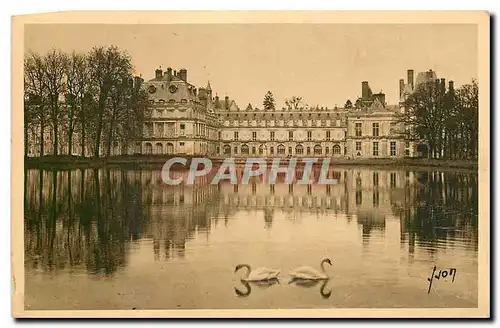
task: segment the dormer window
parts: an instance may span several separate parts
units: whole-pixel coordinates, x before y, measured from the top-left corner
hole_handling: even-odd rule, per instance
[[[187,103],[187,99],[181,99],[181,101],[180,102],[184,104]]]
[[[164,99],[160,99],[159,101],[158,99],[158,103],[162,105],[166,104],[165,103],[165,100]]]
[[[154,100],[149,100],[150,105],[151,104],[154,104]]]
[[[175,102],[175,99],[170,99],[169,102],[171,104],[175,104],[176,100]]]

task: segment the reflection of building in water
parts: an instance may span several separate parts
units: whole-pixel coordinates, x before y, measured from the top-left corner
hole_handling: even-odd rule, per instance
[[[236,211],[261,211],[264,215],[267,227],[271,226],[273,216],[278,210],[290,216],[299,217],[304,213],[331,214],[345,214],[348,219],[355,218],[360,225],[364,235],[368,236],[372,229],[384,229],[387,216],[393,214],[393,203],[405,201],[399,196],[408,184],[413,183],[413,173],[407,174],[403,171],[376,170],[363,168],[341,167],[330,167],[327,175],[329,179],[338,179],[338,184],[327,185],[315,184],[309,185],[296,183],[292,184],[285,184],[285,175],[280,176],[277,184],[271,185],[261,182],[265,179],[261,177],[251,179],[248,184],[235,186],[228,183],[221,184],[221,211],[227,216],[233,216]],[[311,173],[312,181],[317,181],[321,170],[316,166]],[[297,180],[301,180],[303,168],[295,170]]]
[[[460,238],[477,249],[477,174],[454,172],[411,172],[364,168],[356,166],[331,168],[327,177],[338,179],[339,183],[334,185],[306,184],[285,184],[283,175],[274,186],[265,183],[261,177],[252,177],[248,184],[233,185],[226,181],[212,186],[210,177],[198,178],[193,185],[170,186],[163,183],[159,171],[109,170],[94,170],[52,171],[26,170],[25,193],[25,257],[27,266],[44,269],[60,269],[70,266],[83,266],[90,272],[110,274],[127,264],[129,241],[144,239],[152,240],[155,258],[183,256],[187,242],[198,234],[209,234],[212,224],[216,225],[221,219],[226,223],[239,212],[255,217],[260,215],[266,228],[272,228],[276,215],[299,219],[311,214],[339,216],[344,214],[348,222],[355,220],[365,243],[373,239],[373,234],[382,233],[397,237],[399,243],[408,242],[410,253],[417,243],[434,243],[438,240]],[[187,171],[173,173],[186,179]],[[298,168],[294,173],[300,179],[302,174]],[[313,175],[316,182],[319,171],[315,169]]]
[[[174,251],[177,256],[184,256],[185,242],[192,238],[194,233],[201,233],[208,234],[210,230],[211,218],[218,216],[217,209],[213,204],[217,203],[218,193],[218,186],[209,184],[210,180],[205,177],[199,177],[194,185],[186,185],[170,186],[163,183],[161,179],[161,171],[148,171],[141,174],[141,184],[144,189],[142,203],[147,205],[147,211],[150,222],[145,232],[147,236],[153,239],[155,258],[159,258],[163,242],[165,258],[171,257]],[[176,172],[177,175],[187,179],[187,172]]]

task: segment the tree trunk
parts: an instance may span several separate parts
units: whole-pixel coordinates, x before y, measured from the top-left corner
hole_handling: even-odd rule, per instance
[[[40,157],[44,156],[44,135],[45,123],[43,119],[42,119],[40,123]]]

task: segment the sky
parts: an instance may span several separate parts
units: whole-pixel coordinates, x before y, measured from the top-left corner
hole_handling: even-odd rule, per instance
[[[43,54],[53,48],[68,52],[86,52],[94,46],[115,45],[130,53],[136,74],[148,80],[154,77],[154,70],[160,66],[165,70],[169,66],[176,70],[187,68],[189,82],[199,87],[206,86],[209,79],[214,93],[222,97],[229,95],[243,110],[248,103],[261,108],[265,93],[269,90],[275,95],[277,107],[283,107],[285,99],[294,96],[301,96],[305,103],[314,106],[343,106],[347,99],[354,100],[361,95],[361,81],[368,81],[373,92],[385,92],[388,104],[397,104],[399,97],[399,78],[406,78],[406,69],[414,69],[416,73],[432,69],[441,77],[455,81],[456,86],[468,83],[478,75],[477,25],[425,24],[260,24],[202,24],[162,25],[62,24],[25,25],[25,53],[32,51]]]

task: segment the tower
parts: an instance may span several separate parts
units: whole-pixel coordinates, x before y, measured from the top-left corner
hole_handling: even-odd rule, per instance
[[[206,89],[207,91],[207,97],[210,99],[212,99],[212,91],[210,83],[210,81],[208,81]]]

